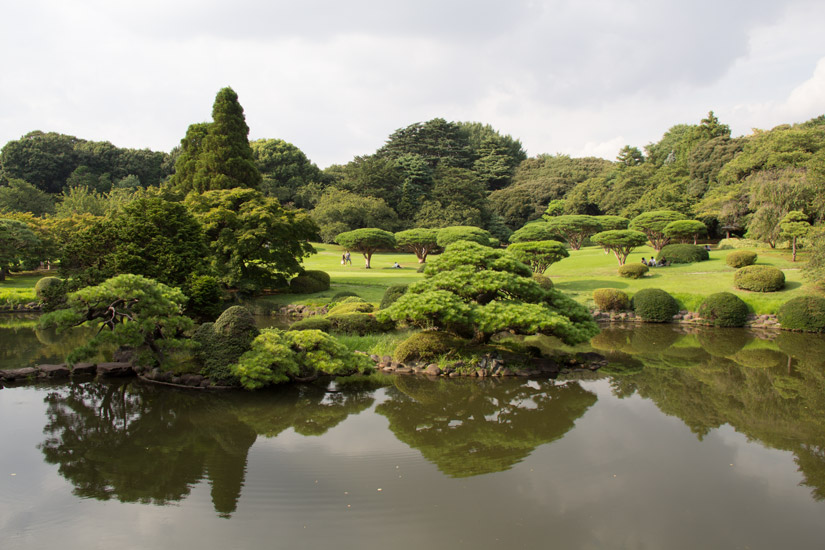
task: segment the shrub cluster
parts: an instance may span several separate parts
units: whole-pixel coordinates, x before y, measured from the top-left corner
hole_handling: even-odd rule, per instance
[[[755,252],[748,250],[735,250],[727,254],[726,259],[727,265],[736,269],[755,264],[758,256]]]
[[[596,306],[599,310],[606,311],[618,311],[630,309],[630,300],[627,294],[620,290],[612,288],[601,288],[594,290],[593,297]]]
[[[633,264],[627,264],[623,265],[618,268],[618,273],[621,277],[633,279],[638,279],[644,277],[649,271],[649,266],[639,263],[635,263]]]
[[[404,284],[392,285],[387,288],[383,296],[378,309],[385,309],[391,305],[401,296],[407,291],[408,285]]]
[[[670,294],[663,290],[653,288],[649,288],[638,291],[633,297],[631,303],[636,315],[646,322],[669,322],[679,310],[677,302]]]
[[[670,244],[663,247],[659,252],[656,258],[658,263],[664,259],[669,263],[683,264],[704,261],[709,259],[709,253],[703,247],[691,244]]]
[[[552,281],[548,276],[538,273],[534,273],[532,276],[533,280],[537,282],[544,290],[551,290],[555,287]]]
[[[324,332],[329,332],[332,326],[332,322],[322,316],[315,315],[296,321],[290,325],[289,330],[320,330]]]
[[[737,270],[734,275],[734,286],[739,289],[760,292],[772,292],[780,290],[785,287],[785,277],[783,272],[779,269],[771,266],[761,265],[750,265]]]
[[[364,299],[358,296],[348,296],[338,301],[338,304],[361,303],[368,303]]]
[[[398,361],[403,363],[412,361],[425,360],[432,360],[453,350],[459,349],[462,344],[461,340],[447,333],[438,331],[422,331],[412,335],[397,346],[394,352],[394,358]]]
[[[723,292],[710,295],[703,301],[698,310],[699,315],[704,319],[719,327],[741,327],[745,325],[749,311],[746,303],[740,297],[728,292]]]
[[[186,307],[185,313],[190,316],[198,320],[213,320],[220,314],[224,298],[224,294],[220,284],[216,278],[211,276],[202,275],[200,276],[193,276],[188,280],[183,292],[189,297]]]
[[[363,313],[371,313],[374,309],[373,305],[362,300],[359,302],[355,302],[341,303],[335,306],[328,311],[328,314],[334,314]]]
[[[338,302],[344,298],[355,296],[358,296],[357,293],[350,291],[340,291],[331,297],[330,300],[332,302]]]
[[[235,380],[230,368],[244,353],[250,349],[251,343],[259,334],[253,317],[247,309],[241,306],[232,306],[222,313],[214,323],[204,323],[194,332],[193,339],[200,345],[195,354],[196,359],[202,364],[201,374],[219,382],[231,383]]]
[[[825,298],[814,296],[801,296],[788,301],[781,306],[777,313],[778,319],[782,327],[786,329],[813,332],[825,332]]]
[[[308,270],[301,274],[291,279],[289,284],[291,292],[297,294],[307,294],[321,292],[330,289],[330,278],[329,274],[323,271],[315,270]]]
[[[331,324],[331,330],[335,332],[364,335],[370,333],[374,333],[387,332],[395,328],[395,323],[391,321],[380,321],[373,315],[369,313],[359,312],[352,312],[348,313],[332,313],[327,315],[326,318]]]
[[[718,243],[716,248],[719,250],[727,250],[745,248],[758,248],[767,246],[763,243],[753,239],[743,239],[732,238],[728,239],[723,239]]]

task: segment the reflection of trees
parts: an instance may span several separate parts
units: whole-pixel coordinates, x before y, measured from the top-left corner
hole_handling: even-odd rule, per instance
[[[219,515],[228,516],[235,511],[245,477],[247,453],[258,434],[275,435],[290,427],[305,435],[320,435],[352,414],[371,406],[372,398],[360,392],[328,394],[320,387],[295,387],[274,395],[268,394],[182,392],[134,383],[97,384],[89,382],[62,387],[46,396],[48,424],[43,431],[49,436],[40,446],[47,462],[59,465],[59,472],[73,484],[77,495],[88,498],[162,504],[180,500],[204,477],[209,480],[213,504]]]
[[[375,410],[389,419],[391,430],[400,440],[421,452],[424,457],[436,464],[441,471],[453,477],[463,477],[506,470],[526,457],[538,446],[561,438],[598,398],[574,382],[556,386],[552,380],[533,381],[513,380],[429,380],[417,378],[398,377],[395,389],[390,389],[390,399],[377,406]]]
[[[663,412],[679,417],[701,438],[712,429],[728,423],[738,431],[771,447],[792,452],[808,486],[812,487],[815,498],[825,500],[825,358],[825,338],[820,335],[782,333],[773,341],[754,340],[752,335],[743,330],[710,328],[699,332],[695,339],[696,347],[708,345],[710,354],[701,349],[686,350],[693,337],[685,337],[675,346],[662,350],[660,354],[627,353],[634,350],[623,344],[621,352],[613,353],[642,362],[644,369],[612,369],[614,391],[621,397],[635,392],[654,401]],[[676,350],[681,358],[694,356],[697,360],[687,367],[674,354]],[[611,340],[626,343],[630,337],[613,334]],[[604,338],[599,344],[606,348]]]
[[[53,330],[33,330],[33,326],[28,323],[5,323],[0,329],[0,369],[14,369],[33,366],[39,363],[47,363],[62,362],[71,350],[85,343],[93,332],[80,328],[58,334]]]

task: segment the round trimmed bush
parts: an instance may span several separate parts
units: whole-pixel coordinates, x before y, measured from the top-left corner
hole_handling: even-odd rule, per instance
[[[723,292],[710,295],[703,301],[698,310],[700,316],[715,326],[722,327],[741,327],[745,325],[749,311],[746,303],[740,297],[728,292]]]
[[[777,312],[777,316],[781,326],[786,329],[810,332],[825,332],[825,298],[814,296],[801,296],[788,301],[782,305]]]
[[[670,244],[665,246],[661,249],[656,257],[656,261],[659,262],[664,259],[669,263],[683,264],[704,261],[709,259],[709,255],[707,250],[700,246],[689,244]]]
[[[398,361],[404,363],[411,361],[425,360],[432,360],[451,351],[461,347],[463,341],[447,333],[436,331],[423,331],[412,335],[397,346],[394,352],[394,358]]]
[[[42,277],[36,284],[34,290],[37,297],[41,303],[43,310],[48,312],[57,309],[66,302],[67,290],[67,283],[56,277]]]
[[[342,303],[335,306],[328,311],[328,315],[338,314],[359,313],[369,313],[373,311],[375,307],[371,304],[363,301],[358,302]]]
[[[333,331],[342,333],[363,335],[368,333],[387,332],[394,329],[395,325],[393,321],[380,321],[373,315],[369,313],[354,312],[352,313],[339,313],[326,315],[326,319],[330,321],[331,325]]]
[[[354,296],[358,296],[357,293],[350,291],[341,291],[332,296],[330,299],[331,302],[338,302],[342,299],[348,297]]]
[[[305,270],[303,275],[313,278],[326,285],[327,289],[329,288],[331,281],[331,277],[327,272],[319,270]]]
[[[324,291],[329,289],[329,283],[325,283],[317,278],[305,274],[294,277],[289,283],[290,291],[295,294],[310,294]]]
[[[649,266],[639,263],[635,263],[633,264],[627,264],[623,265],[618,268],[618,273],[621,277],[633,279],[638,279],[644,277],[649,271]]]
[[[638,317],[647,322],[670,322],[674,315],[678,314],[679,308],[677,302],[670,294],[663,290],[651,288],[641,290],[634,295],[631,302],[632,307]]]
[[[544,290],[551,290],[555,287],[550,277],[546,276],[542,274],[534,273],[532,276],[533,280],[537,282]]]
[[[727,254],[726,259],[727,265],[736,269],[755,264],[758,256],[755,252],[748,250],[736,250]]]
[[[224,311],[214,323],[214,330],[216,334],[220,334],[231,338],[247,340],[250,342],[257,336],[259,332],[256,326],[254,318],[248,309],[242,306],[232,306]]]
[[[596,306],[599,310],[606,311],[618,311],[630,309],[630,300],[627,294],[620,290],[612,288],[601,288],[594,290],[593,297]]]
[[[399,285],[392,285],[387,288],[383,296],[378,309],[385,309],[391,305],[401,296],[407,291],[408,285],[404,284]]]
[[[290,325],[289,330],[320,330],[324,332],[330,332],[333,323],[329,320],[321,316],[315,315],[296,321]]]
[[[735,287],[744,290],[759,292],[772,292],[780,290],[785,287],[785,277],[783,272],[779,269],[775,267],[763,265],[751,265],[739,269],[735,272],[733,280]]]

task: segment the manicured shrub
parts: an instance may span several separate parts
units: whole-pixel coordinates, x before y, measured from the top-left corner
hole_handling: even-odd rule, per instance
[[[621,277],[633,279],[638,279],[643,277],[647,274],[649,270],[648,266],[640,263],[635,263],[633,264],[627,264],[623,265],[618,268],[618,273]]]
[[[340,291],[331,297],[330,300],[332,302],[338,302],[342,299],[348,297],[354,296],[358,296],[357,293],[350,291]]]
[[[554,288],[554,285],[550,277],[535,272],[532,276],[533,280],[537,282],[542,288],[546,290],[550,290]]]
[[[374,306],[366,302],[363,301],[359,302],[342,303],[335,306],[328,311],[328,314],[343,314],[359,312],[360,313],[369,313],[374,310]]]
[[[777,313],[778,319],[782,327],[786,329],[813,332],[825,332],[825,298],[814,296],[801,296],[788,301],[780,307]]]
[[[330,275],[327,272],[319,270],[305,270],[303,275],[313,278],[326,285],[327,290],[329,288],[331,281]]]
[[[329,283],[325,283],[317,278],[305,274],[294,277],[289,283],[290,291],[295,294],[310,294],[324,291],[329,289]]]
[[[387,332],[394,329],[395,325],[393,321],[379,321],[373,314],[358,312],[350,313],[338,313],[326,315],[326,319],[331,322],[331,331],[349,334],[357,334],[361,335],[373,333]]]
[[[740,297],[728,292],[723,292],[710,295],[703,301],[698,310],[699,315],[704,319],[719,327],[741,327],[745,325],[749,311],[746,303]]]
[[[438,246],[443,248],[452,243],[463,240],[477,243],[486,246],[491,246],[491,236],[489,232],[483,229],[473,226],[451,226],[440,229],[437,234],[437,242]]]
[[[394,358],[398,361],[403,363],[413,361],[422,361],[432,360],[453,350],[458,349],[462,346],[462,341],[455,337],[447,333],[439,331],[422,331],[412,335],[397,346],[394,352]]]
[[[755,264],[758,256],[755,252],[748,250],[735,250],[727,254],[726,259],[727,265],[736,269]]]
[[[631,304],[628,295],[624,292],[620,290],[612,288],[602,288],[594,290],[593,297],[596,306],[599,310],[608,311],[618,311],[630,309]]]
[[[66,303],[66,298],[68,289],[66,282],[56,277],[44,277],[39,279],[34,288],[35,294],[41,303],[42,309],[47,312],[53,311]]]
[[[321,316],[315,315],[296,321],[290,325],[289,330],[320,330],[328,333],[332,327],[332,321]]]
[[[745,248],[765,248],[765,243],[752,239],[743,239],[731,238],[729,239],[723,239],[718,243],[716,248],[719,250],[727,250]]]
[[[251,343],[259,333],[251,313],[245,308],[241,306],[234,306],[229,308],[213,323],[203,323],[195,332],[192,339],[200,345],[194,355],[202,365],[201,374],[219,382],[230,384],[235,383],[235,378],[231,371],[230,366],[238,360],[240,356],[250,349]]]
[[[772,292],[780,290],[785,287],[785,277],[783,272],[779,269],[771,266],[759,265],[751,265],[739,269],[735,272],[733,281],[735,287],[744,290],[759,292]]]
[[[670,244],[663,247],[659,252],[656,258],[658,264],[663,258],[669,263],[683,264],[704,261],[709,259],[709,255],[707,250],[700,246],[689,244]]]
[[[401,296],[407,291],[408,285],[404,284],[399,285],[392,285],[386,289],[379,306],[379,309],[383,309],[388,307],[391,305]]]
[[[670,322],[679,309],[677,302],[670,294],[661,289],[649,288],[641,290],[634,295],[631,302],[632,307],[638,317],[647,322]]]

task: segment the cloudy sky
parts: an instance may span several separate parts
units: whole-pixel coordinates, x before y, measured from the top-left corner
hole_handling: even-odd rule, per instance
[[[820,0],[507,0],[139,0],[1,0],[0,43],[0,146],[33,130],[60,132],[91,140],[107,140],[119,146],[167,151],[179,143],[190,123],[209,120],[215,93],[224,86],[232,86],[244,107],[251,138],[282,138],[298,146],[321,167],[349,161],[354,155],[373,153],[396,128],[437,117],[458,121],[481,121],[521,140],[529,154],[595,155],[612,159],[624,143],[644,147],[676,123],[696,123],[712,109],[738,135],[788,122],[800,122],[825,113],[825,3]]]

